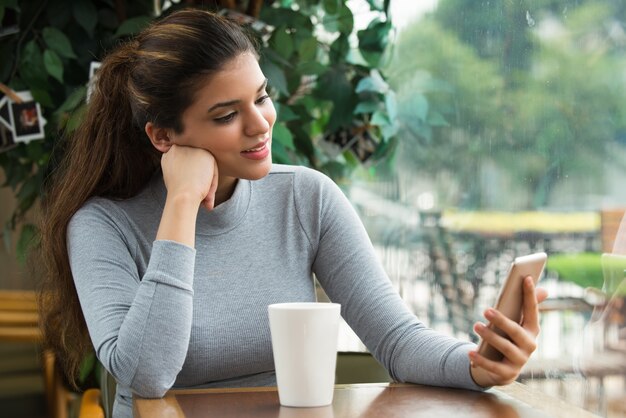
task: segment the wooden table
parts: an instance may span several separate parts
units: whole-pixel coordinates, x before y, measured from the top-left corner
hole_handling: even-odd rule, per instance
[[[228,418],[232,417],[279,418],[395,418],[429,417],[462,418],[466,417],[487,418],[598,418],[594,414],[529,388],[519,383],[491,389],[485,393],[417,385],[390,383],[375,383],[369,384],[336,385],[333,404],[327,407],[313,408],[302,408],[280,407],[276,387],[220,389],[170,390],[163,399],[151,399],[133,398],[134,418],[190,418],[211,417]]]

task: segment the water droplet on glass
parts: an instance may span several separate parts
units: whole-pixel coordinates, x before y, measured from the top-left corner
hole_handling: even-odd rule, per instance
[[[535,25],[535,21],[530,14],[530,12],[528,11],[526,11],[526,20],[529,27],[533,27]]]

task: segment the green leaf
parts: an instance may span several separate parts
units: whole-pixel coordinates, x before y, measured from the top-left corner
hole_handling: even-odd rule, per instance
[[[303,31],[311,33],[313,32],[313,25],[310,17],[296,11],[286,8],[262,7],[261,11],[260,20],[275,27],[279,27],[286,24],[290,28],[294,28],[300,31]]]
[[[33,97],[33,99],[41,105],[48,108],[53,108],[54,106],[53,100],[48,91],[43,89],[30,89],[31,93]]]
[[[19,70],[20,78],[31,88],[45,89],[49,88],[47,81],[48,76],[44,66],[43,57],[41,52],[35,41],[31,39],[25,46],[20,57]]]
[[[398,130],[398,126],[396,124],[393,124],[389,125],[385,125],[381,126],[381,130],[383,134],[383,136],[385,140],[389,140],[397,134]]]
[[[389,21],[382,22],[376,19],[370,23],[366,29],[358,31],[357,35],[359,40],[359,49],[364,59],[372,66],[378,66],[381,57],[388,43],[388,36],[392,26]]]
[[[328,100],[332,103],[332,110],[330,113],[330,118],[326,130],[333,132],[340,127],[346,127],[350,125],[353,118],[353,112],[357,102],[352,86],[343,68],[339,67],[331,70],[322,75],[319,80],[318,85],[315,91],[317,97]]]
[[[37,230],[35,226],[31,224],[24,224],[20,233],[17,243],[16,247],[17,259],[23,265],[26,261],[29,249],[34,244],[37,233]]]
[[[320,63],[316,61],[310,61],[306,62],[302,62],[297,65],[296,70],[299,73],[303,75],[320,75],[324,73],[327,69],[327,67]]]
[[[278,141],[274,141],[272,144],[272,156],[273,162],[280,164],[288,164],[292,162],[292,159],[284,146]]]
[[[325,11],[329,14],[333,15],[338,13],[340,9],[341,4],[340,0],[323,0],[323,7]]]
[[[135,34],[139,32],[147,26],[151,22],[151,18],[148,16],[140,16],[131,18],[124,21],[119,27],[113,37],[120,37]]]
[[[427,99],[424,95],[417,93],[408,101],[408,107],[407,111],[408,111],[421,121],[425,121],[428,113],[429,108],[429,104]]]
[[[273,140],[278,142],[288,149],[295,150],[295,146],[293,140],[293,136],[287,127],[282,123],[276,123],[273,128],[272,135]]]
[[[380,104],[377,102],[372,101],[368,101],[366,102],[360,102],[355,109],[353,113],[355,114],[372,113],[376,111],[380,108]]]
[[[44,64],[47,71],[50,75],[58,80],[63,84],[63,64],[60,57],[54,51],[50,49],[46,49],[43,54]]]
[[[397,101],[395,92],[392,90],[390,90],[385,93],[385,104],[387,112],[389,119],[393,121],[393,120],[397,119],[398,115]]]
[[[81,106],[72,113],[67,122],[65,127],[68,133],[72,132],[79,126],[82,121],[87,109],[86,106]]]
[[[428,115],[427,123],[431,126],[438,126],[445,127],[450,126],[448,122],[446,120],[441,113],[435,111],[431,111]]]
[[[286,122],[299,119],[299,116],[291,110],[291,108],[287,105],[276,102],[275,105],[278,117],[277,118],[277,122]]]
[[[87,1],[84,0],[80,1],[73,1],[73,15],[79,25],[83,27],[90,37],[94,37],[94,31],[98,21],[98,12],[95,6],[92,1]]]
[[[370,122],[374,125],[380,126],[391,125],[392,123],[388,116],[385,114],[381,112],[377,111],[373,115]]]
[[[281,26],[275,30],[270,41],[270,47],[284,59],[289,59],[289,58],[293,52],[293,41],[290,36],[285,26]]]
[[[300,43],[298,51],[299,55],[301,61],[314,61],[317,55],[318,43],[317,39],[315,37],[311,37],[306,39]]]
[[[368,92],[383,93],[383,94],[389,91],[389,87],[378,71],[372,69],[370,77],[365,77],[358,82],[356,89],[356,93]]]
[[[95,353],[91,352],[84,357],[80,364],[79,369],[78,382],[84,383],[87,379],[94,369],[96,365],[96,358]]]
[[[329,56],[333,63],[344,63],[347,55],[351,49],[348,35],[342,34],[332,43]]]
[[[43,37],[45,42],[51,50],[55,51],[59,55],[67,58],[71,58],[76,59],[77,57],[74,52],[71,45],[69,38],[62,32],[56,28],[52,27],[47,27],[43,29]]]
[[[85,97],[86,93],[86,89],[85,85],[75,89],[67,98],[62,105],[58,108],[57,112],[69,112],[74,110],[81,102]]]
[[[339,12],[335,14],[330,14],[323,16],[322,21],[325,29],[329,32],[334,33],[338,32],[343,35],[347,36],[351,34],[353,29],[354,23],[354,18],[352,12],[349,7],[342,2]]]
[[[383,0],[367,0],[367,1],[372,9],[380,11],[386,10],[384,4]]]
[[[286,96],[290,95],[287,86],[287,82],[284,71],[277,65],[272,61],[266,58],[261,57],[260,66],[263,72],[269,81],[269,85],[274,87],[281,93]]]

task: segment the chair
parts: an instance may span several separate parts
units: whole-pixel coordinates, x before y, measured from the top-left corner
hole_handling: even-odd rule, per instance
[[[103,406],[101,402],[101,391],[98,389],[88,389],[82,394],[78,418],[105,418],[105,412]]]
[[[9,342],[29,342],[40,344],[42,339],[41,333],[38,322],[39,318],[35,292],[29,291],[0,290],[0,341]],[[76,396],[66,388],[55,363],[54,354],[45,349],[42,354],[42,364],[45,392],[50,418],[68,418],[68,405]]]

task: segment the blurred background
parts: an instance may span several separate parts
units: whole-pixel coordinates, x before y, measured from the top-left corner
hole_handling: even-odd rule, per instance
[[[549,260],[541,285],[549,290],[550,299],[544,303],[539,348],[520,380],[605,417],[626,417],[626,281],[626,226],[620,227],[626,205],[626,31],[626,3],[612,0],[576,1],[565,0],[507,1],[436,0],[423,2],[393,1],[391,10],[396,32],[385,73],[397,96],[400,138],[393,165],[387,169],[373,168],[357,172],[348,193],[362,217],[391,278],[410,307],[432,327],[460,337],[474,339],[470,326],[494,300],[498,287],[514,257],[538,251],[548,252]]]

